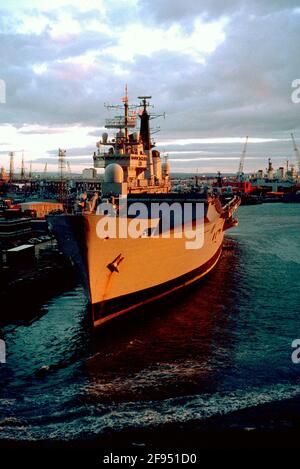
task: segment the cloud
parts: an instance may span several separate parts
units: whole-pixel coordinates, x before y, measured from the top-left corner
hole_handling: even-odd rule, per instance
[[[104,126],[99,128],[98,128],[95,130],[88,132],[88,136],[91,136],[100,138],[101,134],[105,131],[106,131],[105,127]]]
[[[174,139],[183,140],[186,151],[206,152],[205,157],[209,157],[211,151],[222,152],[229,156],[230,148],[236,157],[246,135],[253,138],[276,139],[262,143],[252,141],[251,146],[260,164],[265,164],[266,153],[276,158],[292,155],[290,142],[284,141],[293,129],[300,136],[299,115],[300,107],[291,102],[291,83],[299,74],[297,57],[300,38],[298,2],[277,0],[227,1],[131,0],[129,4],[124,1],[92,0],[84,3],[54,0],[45,6],[36,1],[20,2],[13,0],[0,15],[0,60],[2,79],[6,81],[7,103],[1,106],[0,123],[7,124],[0,137],[7,142],[7,150],[23,148],[37,159],[59,145],[72,151],[93,151],[95,143],[102,132],[104,120],[108,115],[103,102],[119,102],[127,82],[131,100],[141,94],[152,94],[155,107],[152,112],[166,112],[166,119],[160,122],[162,132],[155,137],[164,144],[168,140],[174,142],[168,149],[180,152],[181,147],[175,144]],[[216,147],[210,144],[190,146],[187,139],[205,139],[223,138],[222,143]],[[240,139],[238,145],[226,143],[225,138]]]
[[[19,134],[32,135],[48,135],[53,134],[64,133],[68,130],[64,127],[49,127],[45,126],[29,125],[25,125],[25,126],[17,130]]]
[[[92,157],[91,156],[95,150],[95,146],[91,145],[86,145],[88,146],[80,147],[68,147],[66,150],[66,158],[74,158],[80,156],[86,155],[89,157],[90,161],[92,161]],[[48,151],[49,156],[56,155],[57,157],[58,150],[56,149],[52,149]]]
[[[246,17],[252,15],[268,15],[276,12],[299,7],[299,2],[295,0],[208,0],[204,1],[186,0],[183,2],[180,0],[140,0],[140,10],[145,12],[157,23],[171,23],[175,21],[188,24],[191,18],[200,15],[207,19],[215,19],[224,16],[233,16],[237,13],[241,13]]]
[[[65,160],[68,161],[71,165],[71,170],[73,166],[73,164],[76,164],[76,170],[79,166],[88,167],[93,166],[91,163],[90,158],[86,157],[79,157],[75,160],[69,157]],[[53,156],[51,156],[47,157],[39,158],[35,159],[35,163],[40,163],[44,164],[47,163],[53,165],[57,167],[58,165],[58,159]]]

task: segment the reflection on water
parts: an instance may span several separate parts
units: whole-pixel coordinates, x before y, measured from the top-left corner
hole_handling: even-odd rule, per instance
[[[89,388],[91,394],[105,400],[125,400],[154,399],[182,395],[204,390],[210,387],[210,379],[226,365],[223,358],[224,350],[230,348],[233,337],[234,324],[238,316],[236,296],[239,292],[234,288],[235,274],[239,269],[238,245],[236,251],[224,251],[223,258],[219,268],[198,287],[192,287],[166,301],[151,306],[143,316],[137,314],[132,318],[125,318],[115,328],[115,325],[98,332],[93,343],[93,353],[86,363],[86,370],[92,382]],[[233,295],[228,295],[228,291],[232,291]]]
[[[0,368],[0,438],[75,438],[82,433],[93,436],[108,428],[123,428],[129,425],[151,425],[167,421],[185,421],[298,395],[298,368],[290,360],[291,342],[300,332],[300,315],[299,285],[300,271],[299,208],[295,205],[267,205],[240,207],[239,214],[240,226],[229,233],[233,249],[224,250],[221,260],[212,273],[200,283],[162,302],[151,305],[143,314],[133,314],[103,328],[92,337],[86,320],[85,299],[80,287],[57,297],[45,304],[32,322],[7,325],[3,330],[7,348],[7,363]]]

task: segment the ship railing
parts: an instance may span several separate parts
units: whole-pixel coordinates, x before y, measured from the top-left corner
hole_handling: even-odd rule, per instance
[[[239,196],[235,196],[224,206],[223,207],[223,217],[226,218],[230,217],[240,204],[241,203],[241,199]]]

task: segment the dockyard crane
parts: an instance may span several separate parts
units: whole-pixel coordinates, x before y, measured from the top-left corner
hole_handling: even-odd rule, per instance
[[[66,154],[66,150],[64,149],[59,148],[58,155],[58,171],[62,181],[66,171],[66,158],[65,160]]]
[[[239,164],[238,174],[237,175],[237,181],[240,182],[241,182],[243,174],[244,167],[244,163],[246,154],[248,140],[248,136],[246,136],[246,138],[243,149]]]
[[[66,182],[66,177],[65,179],[66,173],[66,150],[64,149],[59,148],[58,155],[58,170],[60,174],[59,193],[59,200],[63,203],[65,199],[66,195],[66,187],[67,189]]]
[[[14,160],[15,152],[9,152],[10,160],[9,178],[9,179],[12,184],[12,181],[14,177]]]
[[[21,170],[20,176],[22,180],[25,179],[25,168],[24,155],[24,151],[22,151],[22,155]]]
[[[300,154],[297,146],[296,143],[294,136],[294,135],[292,132],[291,135],[293,146],[294,152],[296,157],[296,161],[298,166],[298,170],[300,174]]]

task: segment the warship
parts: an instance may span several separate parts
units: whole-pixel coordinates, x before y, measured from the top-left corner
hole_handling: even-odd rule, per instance
[[[129,105],[127,90],[120,106],[122,114],[106,120],[105,127],[113,130],[110,138],[107,132],[103,133],[93,157],[95,168],[104,168],[104,178],[100,194],[94,193],[89,201],[88,194],[82,194],[75,213],[48,215],[48,223],[62,250],[78,267],[90,307],[93,326],[98,327],[117,317],[135,310],[141,311],[146,304],[160,299],[199,280],[214,268],[221,256],[225,230],[238,224],[233,215],[240,202],[239,198],[235,196],[224,201],[221,196],[206,189],[197,188],[183,194],[172,192],[169,163],[155,147],[149,122],[154,116],[149,110],[151,96],[140,96],[137,106]],[[197,247],[191,245],[191,232],[195,239],[201,240]],[[189,216],[185,217],[184,208],[189,205]],[[190,229],[185,232],[182,227],[186,221]]]

